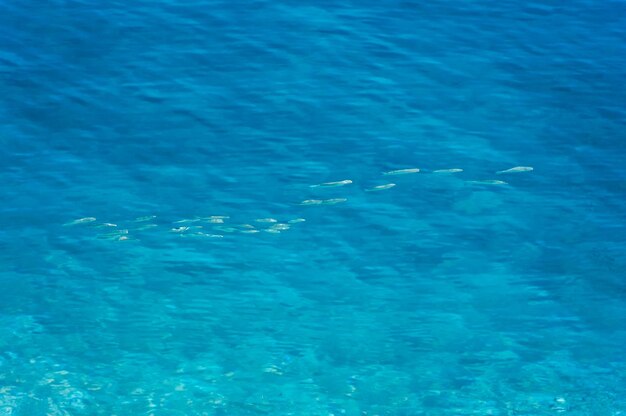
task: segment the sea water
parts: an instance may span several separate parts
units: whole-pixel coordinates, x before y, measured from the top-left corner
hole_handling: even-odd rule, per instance
[[[626,415],[626,199],[626,3],[609,0],[345,1],[139,1],[1,0],[0,11],[0,415],[349,415]]]

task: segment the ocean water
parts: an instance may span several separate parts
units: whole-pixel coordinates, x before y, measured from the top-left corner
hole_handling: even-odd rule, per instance
[[[626,2],[609,0],[344,1],[138,1],[0,0],[0,415],[151,415],[368,415],[626,415]]]

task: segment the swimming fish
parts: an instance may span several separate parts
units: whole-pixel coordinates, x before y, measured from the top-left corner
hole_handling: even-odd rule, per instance
[[[290,224],[278,223],[273,225],[269,228],[272,229],[282,231],[290,229]]]
[[[299,223],[304,222],[307,220],[303,218],[297,218],[295,219],[289,220],[288,223],[291,224]]]
[[[110,240],[112,239],[119,240],[123,240],[128,239],[129,230],[127,229],[122,229],[118,230],[113,230],[112,232],[98,235],[96,238],[101,239],[106,239]],[[124,237],[126,238],[121,238]]]
[[[348,201],[347,200],[346,198],[332,198],[334,199],[323,200],[322,203],[326,205],[332,205],[344,202]]]
[[[514,173],[523,172],[529,172],[534,170],[534,168],[533,167],[523,166],[517,166],[512,168],[496,172],[498,174]]]
[[[302,205],[320,205],[325,201],[313,199],[308,199],[310,200],[305,200],[300,203]]]
[[[406,174],[419,173],[421,169],[415,168],[407,168],[409,169],[404,169],[394,170],[382,173],[384,174],[382,175],[401,175]]]
[[[373,188],[366,189],[367,192],[379,191],[389,189],[396,186],[396,184],[394,183],[387,183],[389,184],[380,185],[372,187]]]
[[[232,227],[216,226],[215,229],[220,231],[229,233],[233,233],[238,231],[237,229]]]
[[[226,219],[230,218],[229,216],[213,215],[214,216],[204,217],[203,217],[199,219],[207,222],[216,224],[220,224],[224,223]]]
[[[204,236],[211,238],[223,238],[224,236],[220,234],[204,234]]]
[[[352,180],[344,180],[340,181],[330,182],[314,185],[311,185],[312,188],[321,187],[333,187],[344,186],[350,184],[354,183],[353,182]]]
[[[463,169],[457,168],[453,168],[449,169],[446,169],[434,170],[433,173],[456,173],[463,172]]]
[[[156,218],[156,215],[149,215],[147,216],[143,216],[135,218],[134,222],[143,222],[152,220],[152,219]]]
[[[504,181],[498,180],[484,180],[482,181],[469,181],[467,182],[475,184],[494,185],[507,185],[508,183]]]
[[[200,221],[200,219],[196,219],[198,218],[194,219],[185,219],[179,220],[174,222],[174,224],[178,224],[191,223]]]
[[[69,222],[63,225],[69,226],[70,225],[76,225],[88,223],[95,221],[96,221],[96,218],[94,217],[86,217],[78,219],[77,219],[73,221]]]
[[[309,200],[305,200],[301,202],[301,205],[332,205],[343,202],[347,201],[347,199],[345,198],[332,198],[334,199],[322,200],[314,200],[316,199]]]
[[[213,237],[217,236],[213,234],[209,234],[201,231],[195,231],[197,232],[187,233],[181,234],[181,236],[186,237]]]
[[[158,225],[156,224],[146,224],[136,229],[137,231],[141,231],[156,227],[158,227]]]
[[[262,372],[278,375],[282,375],[283,373],[281,369],[274,365],[270,365],[262,370],[264,371]]]
[[[181,227],[173,228],[172,227],[171,231],[177,233],[181,233],[185,231],[189,230],[190,227],[182,226]]]
[[[97,227],[101,228],[102,227],[117,227],[117,224],[111,223],[103,223],[97,226]]]
[[[274,223],[279,222],[276,219],[272,218],[260,218],[255,220],[255,221],[261,223]]]
[[[223,235],[217,234],[213,234],[205,233],[200,231],[190,234],[182,234],[185,235],[194,236],[198,237],[213,238],[223,238]]]

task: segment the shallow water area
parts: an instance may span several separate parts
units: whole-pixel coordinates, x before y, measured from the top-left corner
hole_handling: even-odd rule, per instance
[[[314,2],[173,2],[0,1],[0,307],[0,415],[447,415],[620,415],[626,413],[626,270],[625,189],[626,13],[624,2],[550,1]]]

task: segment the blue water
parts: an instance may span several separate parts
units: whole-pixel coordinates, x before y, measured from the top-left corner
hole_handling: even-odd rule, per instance
[[[581,415],[614,416],[626,414],[626,5],[623,1],[558,0],[308,1],[68,1],[0,0],[0,415],[325,415]],[[387,171],[417,168],[420,172],[384,176]],[[534,170],[495,174],[520,165]],[[336,186],[310,186],[340,180]]]

